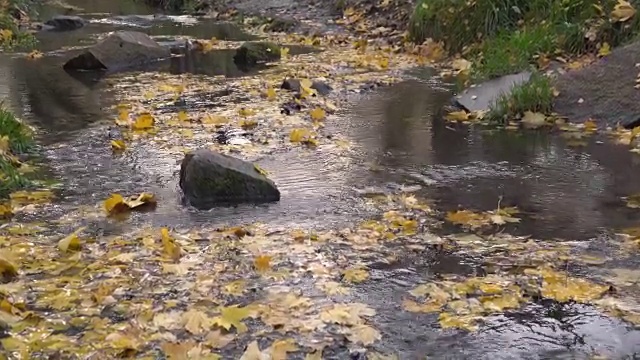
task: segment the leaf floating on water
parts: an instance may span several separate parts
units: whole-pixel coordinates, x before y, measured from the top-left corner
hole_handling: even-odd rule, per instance
[[[251,130],[255,128],[258,124],[258,122],[254,120],[242,119],[239,122],[239,126],[244,130]]]
[[[69,251],[77,251],[81,249],[81,244],[80,240],[78,236],[79,233],[86,229],[86,227],[81,227],[83,228],[78,229],[71,234],[60,240],[58,244],[58,247],[61,252],[65,253]]]
[[[13,212],[11,204],[8,202],[3,202],[5,203],[0,203],[0,219],[7,219],[12,217],[13,216]]]
[[[294,143],[298,143],[305,144],[309,146],[314,147],[318,145],[317,140],[313,136],[313,135],[308,129],[302,128],[298,128],[292,130],[290,134],[290,142]]]
[[[126,146],[123,140],[111,140],[111,146],[113,151],[116,152],[120,152],[125,150],[126,148]]]
[[[130,124],[130,115],[128,110],[126,109],[120,109],[116,120],[116,124],[120,126],[129,126]]]
[[[313,121],[321,121],[325,119],[326,115],[325,111],[321,108],[319,107],[317,107],[310,111],[310,115]]]
[[[257,256],[254,260],[254,266],[257,271],[263,273],[269,271],[271,267],[270,263],[271,259],[271,256],[263,255],[259,255],[261,256]]]
[[[37,50],[34,50],[27,54],[27,59],[31,59],[31,60],[35,59],[39,59],[43,57],[43,53]]]
[[[275,99],[277,94],[275,89],[271,87],[268,87],[263,94],[263,96],[270,100],[274,100]]]
[[[154,125],[155,121],[153,117],[150,113],[144,113],[137,117],[135,121],[133,122],[132,127],[135,130],[146,130],[152,128]]]
[[[248,344],[247,347],[245,351],[240,358],[240,360],[266,360],[270,358],[270,354],[266,354],[261,351],[257,341],[255,340]]]
[[[104,201],[104,208],[108,215],[119,213],[123,211],[128,210],[128,207],[125,202],[123,197],[119,194],[112,194],[108,199]]]
[[[250,311],[245,307],[239,307],[239,305],[234,305],[227,307],[222,307],[220,310],[221,314],[213,319],[213,323],[218,326],[223,328],[229,332],[234,326],[238,333],[243,333],[247,331],[247,326],[241,321],[250,316]]]
[[[462,110],[458,111],[454,111],[449,113],[445,115],[445,119],[449,121],[465,121],[469,120],[471,115],[468,113]]]
[[[204,124],[221,125],[229,123],[229,119],[223,116],[221,116],[206,114],[200,121]]]
[[[541,113],[535,113],[530,111],[526,111],[522,117],[521,122],[525,128],[532,129],[536,129],[549,124],[546,121],[546,116]]]
[[[360,324],[354,326],[350,328],[347,337],[351,342],[355,343],[359,343],[365,346],[368,346],[381,339],[381,335],[379,331],[372,327],[364,324]]]
[[[472,332],[476,331],[478,328],[477,322],[482,319],[481,317],[472,315],[456,315],[448,312],[444,312],[440,314],[439,319],[440,326],[444,329],[451,328],[455,328],[465,330]]]
[[[247,117],[252,116],[256,114],[256,111],[251,109],[248,109],[243,107],[238,110],[238,114],[243,117]]]
[[[168,228],[162,228],[161,233],[163,249],[163,254],[168,258],[174,261],[178,261],[181,256],[181,248],[179,244],[175,242],[175,240],[171,237]]]
[[[256,171],[262,175],[267,176],[268,174],[268,172],[259,166],[260,165],[254,164],[254,167]]]
[[[287,353],[291,352],[295,352],[299,350],[299,348],[293,339],[283,339],[281,340],[277,340],[271,345],[270,350],[271,360],[287,360]]]
[[[0,251],[0,276],[6,281],[10,281],[18,275],[18,268],[11,255],[5,250]]]
[[[142,210],[148,207],[154,207],[157,203],[154,195],[150,193],[141,193],[140,195],[131,197],[126,199],[121,194],[112,194],[109,198],[104,201],[104,208],[108,215],[113,215],[135,209]]]
[[[344,271],[343,276],[344,280],[354,283],[360,283],[365,281],[369,278],[369,274],[368,273],[365,269],[356,268],[354,269],[348,269]]]
[[[184,122],[189,120],[189,116],[186,111],[180,111],[177,116],[178,116],[178,120]]]
[[[46,190],[42,190],[38,191],[17,191],[10,194],[9,196],[12,202],[20,204],[30,204],[34,203],[38,204],[47,203],[53,199],[54,195],[52,191]]]

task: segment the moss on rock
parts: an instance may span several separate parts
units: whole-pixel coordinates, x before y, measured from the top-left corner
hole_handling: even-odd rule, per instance
[[[241,47],[237,49],[234,57],[234,61],[237,65],[244,66],[250,66],[259,63],[277,61],[281,59],[281,49],[277,44],[270,42],[245,42]]]

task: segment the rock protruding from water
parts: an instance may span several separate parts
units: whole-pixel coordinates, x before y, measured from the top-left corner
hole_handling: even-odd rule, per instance
[[[493,79],[487,81],[476,85],[465,90],[455,98],[455,105],[467,111],[483,111],[488,110],[493,103],[503,94],[508,94],[514,86],[517,86],[527,82],[532,74],[528,72],[508,75]]]
[[[241,47],[237,49],[234,58],[235,64],[239,66],[251,66],[259,63],[263,63],[277,61],[281,59],[281,50],[279,46],[271,42],[245,42]]]
[[[78,29],[83,27],[86,25],[86,21],[82,18],[77,16],[71,16],[59,15],[61,16],[56,16],[49,20],[44,23],[44,30],[57,31],[69,31]]]
[[[301,92],[301,83],[299,79],[289,78],[284,80],[281,86],[282,89],[291,91],[296,92]],[[316,90],[318,94],[322,95],[326,95],[330,93],[333,89],[330,85],[322,81],[313,81],[310,88]]]
[[[208,149],[201,149],[186,155],[181,164],[180,179],[180,185],[187,203],[199,209],[208,209],[218,205],[245,203],[259,203],[280,201],[280,193],[275,184],[258,170],[254,164],[226,155],[214,152]]]
[[[170,57],[170,50],[160,45],[152,39],[146,34],[140,32],[126,31],[119,31],[113,33],[98,43],[79,55],[69,60],[64,66],[65,69],[82,70],[98,70],[117,71],[139,66]]]
[[[619,124],[625,127],[630,128],[640,125],[640,89],[635,89],[637,75],[640,70],[637,66],[640,61],[640,40],[631,44],[613,50],[611,54],[601,59],[596,63],[579,70],[570,71],[558,77],[556,87],[559,93],[554,102],[554,111],[563,116],[567,117],[570,122],[582,122],[591,119],[602,125],[615,127]]]

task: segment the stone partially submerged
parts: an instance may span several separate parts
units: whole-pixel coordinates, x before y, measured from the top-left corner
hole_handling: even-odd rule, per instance
[[[503,94],[508,94],[514,86],[517,86],[527,82],[531,75],[530,71],[521,73],[508,75],[486,81],[469,88],[465,90],[455,98],[454,102],[456,106],[468,112],[477,111],[483,111],[488,110],[493,103]]]
[[[279,46],[270,42],[246,42],[239,48],[238,48],[234,57],[234,62],[240,66],[251,66],[259,63],[263,63],[277,61],[281,59],[281,50]]]
[[[596,63],[579,70],[570,71],[557,77],[556,89],[560,92],[554,103],[554,111],[563,116],[567,117],[570,122],[582,122],[592,119],[600,125],[614,127],[619,124],[627,128],[631,128],[640,125],[640,89],[636,89],[638,73],[640,69],[637,65],[640,61],[640,42],[635,42],[626,46],[614,49],[611,54],[601,59]]]
[[[280,193],[275,184],[257,169],[254,164],[206,149],[201,149],[186,155],[181,164],[180,179],[180,186],[183,192],[185,201],[189,204],[200,209],[207,209],[219,205],[246,203],[259,203],[280,201]]]
[[[69,31],[78,29],[83,27],[86,25],[86,21],[82,18],[77,16],[72,16],[60,15],[52,18],[44,23],[44,30],[55,31]]]
[[[166,58],[170,57],[170,50],[166,47],[161,46],[146,34],[140,32],[128,31],[118,31],[110,35],[85,51],[79,55],[69,60],[65,63],[64,68],[68,70],[98,70],[117,71],[147,64]]]

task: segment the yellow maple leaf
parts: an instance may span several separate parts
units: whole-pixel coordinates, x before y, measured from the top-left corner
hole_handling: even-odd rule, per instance
[[[127,109],[120,109],[116,120],[116,124],[120,126],[128,126],[130,121],[130,117],[129,112]]]
[[[287,360],[287,352],[294,352],[300,350],[293,339],[281,339],[274,341],[270,348],[271,358],[273,360]]]
[[[271,87],[269,87],[264,91],[263,96],[270,100],[274,100],[275,99],[277,94],[275,89]]]
[[[78,234],[83,231],[87,227],[83,227],[78,229],[58,242],[58,247],[61,252],[66,252],[70,250],[73,251],[77,251],[81,249],[81,243]]]
[[[128,210],[129,208],[125,202],[125,199],[119,194],[112,194],[109,198],[104,201],[104,208],[108,215],[119,213]]]
[[[5,250],[0,250],[0,277],[5,280],[10,280],[14,278],[18,275],[18,266],[9,252]]]
[[[133,196],[129,198],[124,200],[125,204],[131,209],[135,209],[140,208],[146,205],[153,207],[157,204],[157,201],[154,194],[152,193],[143,192],[137,196]]]
[[[352,269],[348,269],[343,272],[343,277],[346,281],[354,283],[360,283],[368,279],[369,275],[367,271],[364,269],[358,268],[354,268]]]
[[[239,122],[239,126],[243,129],[246,130],[250,130],[255,128],[258,124],[258,122],[254,120],[245,119],[241,119]]]
[[[235,327],[238,333],[243,333],[247,331],[247,326],[241,321],[250,316],[250,311],[245,307],[239,307],[239,305],[232,305],[234,306],[224,307],[220,308],[220,316],[213,318],[213,324],[223,328],[228,331],[233,327]]]
[[[3,41],[11,41],[13,37],[13,32],[9,29],[4,29],[0,30],[0,40]]]
[[[251,109],[248,109],[243,107],[238,110],[238,114],[243,117],[247,117],[252,116],[256,114],[256,111]]]
[[[209,329],[212,324],[212,321],[207,314],[198,310],[192,309],[182,314],[182,322],[185,329],[190,333],[194,335],[198,335],[202,334]]]
[[[10,202],[4,202],[0,204],[0,219],[7,219],[13,216],[13,210]]]
[[[229,119],[223,116],[214,115],[206,114],[200,121],[204,124],[221,125],[225,124],[229,122]]]
[[[445,119],[449,121],[466,121],[470,119],[470,114],[462,110],[458,111],[454,111],[449,113],[445,115]]]
[[[268,271],[271,267],[270,263],[271,259],[271,256],[265,255],[258,255],[254,260],[254,266],[257,271],[262,273]]]
[[[618,0],[618,1],[611,13],[611,20],[615,22],[625,22],[633,17],[636,13],[635,9],[628,1],[622,0]]]
[[[189,116],[186,111],[182,110],[184,111],[180,111],[177,116],[179,121],[187,121],[189,120]]]
[[[312,110],[309,113],[313,121],[321,121],[325,119],[326,115],[325,110],[319,107],[317,107]]]
[[[611,54],[611,47],[608,42],[604,42],[599,49],[598,54],[598,56],[603,57],[608,55]]]
[[[364,324],[360,324],[350,327],[348,332],[347,337],[352,343],[360,343],[364,345],[364,346],[368,346],[372,344],[376,341],[381,339],[381,335],[379,331],[372,327]]]
[[[111,140],[111,146],[113,151],[116,152],[124,151],[126,149],[126,145],[123,140],[117,139],[119,140]]]
[[[152,128],[154,125],[155,121],[153,117],[150,113],[144,113],[137,117],[135,121],[133,122],[132,127],[135,130],[144,130]]]
[[[181,256],[181,250],[180,245],[176,243],[174,239],[170,235],[168,228],[161,228],[161,234],[163,249],[163,254],[168,258],[174,261],[178,261]]]
[[[37,50],[34,50],[27,54],[27,59],[38,59],[43,57],[43,53]]]

